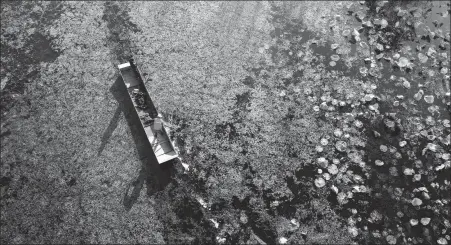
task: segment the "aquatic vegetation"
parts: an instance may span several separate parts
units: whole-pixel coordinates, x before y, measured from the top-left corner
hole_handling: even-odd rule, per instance
[[[323,2],[225,3],[139,3],[137,7],[129,3],[95,3],[92,8],[77,2],[64,4],[26,3],[2,5],[2,19],[12,20],[2,31],[2,69],[1,74],[2,112],[8,122],[1,125],[2,154],[1,177],[2,208],[6,207],[5,230],[8,242],[61,242],[60,235],[70,237],[71,241],[112,243],[132,240],[138,243],[298,243],[385,243],[394,244],[449,243],[450,159],[449,23],[449,5],[433,2],[360,1],[339,3],[325,7]],[[146,169],[147,157],[126,107],[117,92],[124,88],[110,87],[115,78],[115,64],[132,53],[137,57],[153,101],[167,122],[182,159],[170,167]],[[19,231],[15,228],[23,226],[30,231],[45,230],[39,235]],[[41,185],[57,186],[54,194],[49,188],[40,189]],[[39,220],[46,220],[49,229],[39,226]],[[75,228],[84,223],[81,236]],[[26,195],[37,199],[28,204]],[[119,202],[125,189],[124,203]],[[136,102],[143,104],[137,93]],[[99,213],[115,214],[103,217]]]

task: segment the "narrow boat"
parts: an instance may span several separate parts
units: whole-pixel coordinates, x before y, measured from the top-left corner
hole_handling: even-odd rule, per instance
[[[161,164],[178,157],[178,156],[163,124],[162,118],[157,111],[146,88],[140,72],[133,59],[130,59],[129,61],[118,66],[122,77],[134,106],[135,110],[138,115],[141,124],[146,134],[147,138],[160,165]]]

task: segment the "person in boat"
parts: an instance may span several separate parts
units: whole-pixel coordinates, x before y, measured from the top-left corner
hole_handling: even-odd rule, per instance
[[[159,112],[156,118],[154,118],[154,125],[153,125],[154,127],[155,137],[157,137],[158,133],[161,133],[163,129],[163,125],[162,116]]]

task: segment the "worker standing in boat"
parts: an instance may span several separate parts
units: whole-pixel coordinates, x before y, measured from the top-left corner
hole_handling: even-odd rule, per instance
[[[154,120],[154,127],[155,137],[157,137],[159,132],[161,133],[163,124],[162,117],[162,116],[159,112],[157,116]]]

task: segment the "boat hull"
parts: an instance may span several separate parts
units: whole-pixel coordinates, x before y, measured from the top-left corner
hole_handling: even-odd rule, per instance
[[[166,127],[153,123],[158,116],[158,113],[152,101],[143,81],[141,74],[138,68],[131,59],[130,61],[119,65],[118,67],[124,82],[127,88],[128,93],[140,120],[141,125],[145,132],[148,140],[157,159],[160,164],[167,162],[178,157],[178,156],[165,128]]]

